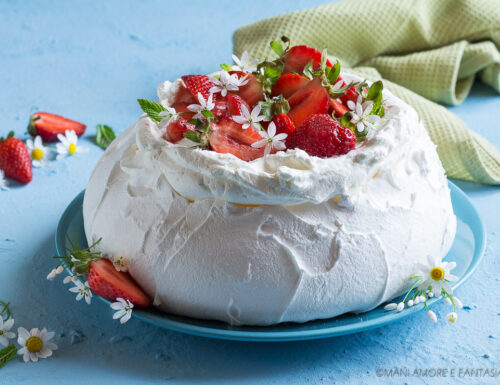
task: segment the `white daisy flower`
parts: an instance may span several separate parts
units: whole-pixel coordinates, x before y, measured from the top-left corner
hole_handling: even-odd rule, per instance
[[[356,127],[359,132],[364,132],[366,128],[371,127],[377,123],[381,118],[377,115],[369,115],[373,108],[373,102],[369,101],[362,102],[363,99],[361,95],[359,95],[356,103],[350,100],[347,102],[347,106],[349,107],[353,115],[351,121]]]
[[[241,58],[239,58],[235,55],[233,53],[232,57],[236,65],[232,66],[232,69],[236,71],[246,72],[249,73],[253,72],[257,70],[256,64],[258,63],[258,59],[254,59],[250,60],[249,55],[247,51],[243,51]]]
[[[246,129],[251,126],[254,130],[260,131],[261,129],[259,122],[265,119],[264,115],[260,115],[261,110],[261,106],[258,104],[253,108],[251,114],[247,108],[243,103],[240,108],[241,110],[241,115],[237,116],[232,116],[232,119],[237,123],[242,125],[242,129]]]
[[[113,310],[117,310],[117,312],[113,314],[113,319],[117,319],[120,318],[120,323],[123,324],[127,322],[131,317],[132,313],[132,310],[134,306],[129,300],[125,300],[122,298],[117,298],[117,302],[112,303],[110,306]]]
[[[41,167],[47,165],[50,151],[47,147],[43,146],[42,140],[40,136],[36,136],[34,140],[29,139],[26,141],[26,145],[31,157],[32,161],[32,165],[35,167]]]
[[[235,74],[230,75],[227,71],[221,70],[223,71],[219,71],[219,78],[211,77],[210,76],[210,80],[215,84],[209,90],[210,93],[216,93],[220,92],[223,97],[227,96],[227,91],[238,91],[239,87],[247,83],[248,81],[246,78],[246,76],[241,79]]]
[[[170,122],[177,119],[178,118],[178,114],[174,108],[170,107],[167,106],[165,111],[161,111],[158,115],[164,117],[159,123],[159,127],[163,129],[167,127]]]
[[[268,155],[273,148],[277,150],[285,150],[286,148],[285,144],[282,142],[288,135],[285,133],[281,133],[276,135],[276,127],[274,122],[270,122],[267,131],[260,130],[259,133],[264,139],[251,144],[252,147],[257,148],[266,147],[263,155]]]
[[[213,94],[210,94],[207,100],[205,100],[202,94],[198,92],[197,98],[199,102],[199,104],[192,104],[187,107],[190,111],[195,112],[193,119],[202,118],[203,116],[202,112],[205,111],[210,111],[215,107],[215,103],[213,101]]]
[[[448,294],[452,295],[452,289],[449,282],[455,282],[459,278],[449,272],[456,267],[456,262],[444,262],[429,256],[426,265],[419,264],[418,269],[420,270],[419,274],[423,279],[422,283],[419,285],[418,290],[424,290],[430,286],[432,286],[428,295],[430,298],[436,296],[441,296],[443,288]]]
[[[78,137],[74,130],[66,130],[64,135],[60,134],[56,135],[60,142],[56,144],[57,154],[58,152],[57,159],[60,159],[68,155],[72,155],[76,153],[85,153],[89,151],[88,147],[78,146]]]
[[[91,303],[92,293],[89,286],[87,281],[83,284],[78,280],[74,281],[73,282],[75,286],[75,287],[69,289],[69,291],[74,293],[78,293],[76,299],[78,301],[80,301],[83,297],[88,305]]]
[[[0,169],[0,190],[3,190],[7,191],[10,189],[7,186],[7,181],[5,180],[5,176],[4,171]]]
[[[22,347],[18,351],[18,355],[23,355],[24,362],[32,361],[37,362],[39,358],[46,358],[51,356],[53,351],[57,349],[57,345],[49,341],[54,337],[55,332],[48,332],[46,328],[42,329],[41,331],[37,328],[33,328],[29,333],[25,328],[21,327],[18,330],[18,343]]]
[[[16,334],[15,333],[10,331],[14,323],[14,319],[9,319],[5,321],[4,321],[2,316],[0,316],[0,345],[7,347],[9,344],[8,338],[9,339],[15,338]]]

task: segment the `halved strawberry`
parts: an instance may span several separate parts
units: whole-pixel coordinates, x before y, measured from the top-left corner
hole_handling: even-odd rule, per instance
[[[275,115],[272,120],[275,124],[276,128],[276,134],[283,133],[287,133],[285,134],[289,135],[295,130],[295,126],[291,120],[286,114],[282,113],[281,114]]]
[[[229,118],[225,118],[218,122],[214,123],[209,136],[209,142],[213,151],[220,153],[230,153],[245,161],[250,161],[264,156],[264,148],[255,148],[251,147],[251,144],[262,139],[261,135],[251,127],[243,130],[240,125]]]
[[[194,131],[194,125],[190,123],[184,119],[178,119],[169,123],[166,129],[167,137],[170,142],[175,143],[179,141],[184,138],[184,132],[189,131]]]
[[[41,112],[37,112],[31,115],[28,130],[29,134],[33,136],[40,136],[44,142],[54,142],[58,141],[57,134],[64,134],[67,129],[69,131],[74,130],[77,136],[81,136],[85,131],[86,125],[51,113]]]
[[[329,98],[328,91],[321,85],[321,81],[319,78],[315,78],[293,94],[288,100],[290,106],[290,110],[287,114],[297,128],[298,126],[309,117],[315,114],[328,112],[328,104]]]
[[[88,282],[91,289],[94,293],[106,298],[114,301],[118,298],[122,298],[131,302],[136,306],[141,307],[145,307],[149,306],[151,302],[149,298],[130,275],[127,273],[117,271],[111,262],[108,259],[102,258],[90,263],[88,275]]]
[[[214,84],[207,75],[186,75],[181,77],[186,87],[195,98],[197,98],[198,93],[201,93],[205,100],[209,98],[210,92],[209,94],[209,89],[214,86]]]
[[[254,75],[238,71],[230,71],[229,74],[237,74],[239,78],[247,76],[248,82],[243,86],[235,93],[248,103],[252,107],[256,105],[258,101],[264,100],[264,94],[260,83]]]
[[[339,118],[343,116],[345,113],[349,111],[349,110],[345,105],[330,97],[329,100],[329,105],[331,110],[335,112],[335,117]]]
[[[272,89],[272,96],[283,95],[284,98],[289,98],[294,93],[301,88],[307,84],[309,80],[305,77],[300,75],[291,73],[288,73],[281,76],[276,83]]]
[[[241,106],[244,105],[250,113],[251,109],[247,102],[240,97],[240,96],[232,94],[228,94],[227,97],[227,104],[228,112],[230,116],[237,116],[241,115]]]
[[[180,86],[174,98],[174,103],[172,104],[186,104],[186,105],[198,103],[198,101],[186,87],[182,85],[183,86]]]
[[[283,72],[285,74],[291,72],[295,72],[301,74],[305,66],[313,59],[313,69],[319,68],[321,61],[321,52],[314,48],[302,45],[292,47],[286,52],[284,56],[284,60],[285,64]],[[326,65],[332,67],[331,63],[327,58]]]

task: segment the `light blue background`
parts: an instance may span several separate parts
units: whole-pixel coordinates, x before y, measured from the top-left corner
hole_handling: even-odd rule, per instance
[[[175,2],[155,1],[0,1],[0,136],[12,129],[24,138],[29,114],[40,109],[56,113],[87,123],[88,127],[83,143],[91,149],[88,154],[54,162],[42,169],[35,169],[32,183],[26,186],[13,186],[9,192],[0,191],[0,299],[11,301],[17,327],[45,327],[56,332],[59,349],[52,358],[33,364],[25,364],[17,357],[0,371],[0,384],[63,384],[229,383],[247,384],[316,383],[439,383],[439,379],[377,378],[376,368],[500,368],[500,311],[499,288],[500,278],[499,188],[458,183],[470,196],[483,217],[488,230],[488,244],[483,262],[475,274],[457,293],[467,308],[461,311],[457,325],[428,323],[425,313],[383,328],[344,337],[316,341],[289,343],[248,343],[212,340],[170,332],[133,320],[122,326],[111,319],[112,311],[95,298],[91,306],[76,301],[59,280],[50,283],[44,278],[54,265],[54,232],[59,218],[67,204],[83,189],[94,166],[102,151],[90,141],[97,123],[107,123],[120,133],[141,114],[135,100],[141,97],[154,99],[156,87],[160,82],[189,73],[207,73],[230,61],[232,32],[239,26],[273,15],[321,4],[321,1],[221,1],[210,3],[206,1]],[[500,148],[499,124],[500,97],[479,83],[465,104],[451,110]],[[491,379],[464,378],[456,383],[499,382]],[[441,303],[434,308],[442,318],[449,310]]]

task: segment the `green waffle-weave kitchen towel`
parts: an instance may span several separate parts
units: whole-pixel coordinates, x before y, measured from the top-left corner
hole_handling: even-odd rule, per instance
[[[461,103],[469,92],[476,75],[484,82],[500,93],[500,0],[347,0],[271,18],[238,29],[234,35],[234,53],[239,56],[245,49],[253,57],[264,59],[274,57],[268,43],[284,35],[291,39],[292,45],[305,44],[321,49],[326,47],[331,58],[338,58],[344,69],[349,68],[371,80],[383,79],[386,87],[416,109],[437,148],[438,154],[449,177],[489,184],[500,184],[500,152],[486,140],[468,128],[460,119],[444,108],[432,101],[454,105]],[[500,125],[497,115],[492,117],[492,124]]]

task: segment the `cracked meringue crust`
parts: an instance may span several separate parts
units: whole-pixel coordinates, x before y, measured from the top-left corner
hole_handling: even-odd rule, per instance
[[[288,150],[246,163],[232,155],[174,145],[165,140],[156,125],[144,115],[116,139],[98,162],[88,184],[84,201],[84,220],[88,243],[102,237],[99,247],[104,254],[125,256],[132,275],[163,311],[198,318],[219,320],[234,324],[267,325],[282,322],[304,322],[315,319],[332,317],[348,312],[365,312],[400,294],[405,289],[417,263],[424,263],[429,255],[446,256],[455,235],[456,224],[445,174],[434,147],[414,110],[385,90],[384,97],[388,106],[386,115],[361,144],[346,155],[324,159],[310,156],[302,150]],[[164,82],[158,91],[160,101],[168,106],[180,84]],[[342,74],[347,81],[360,79],[352,75]]]

